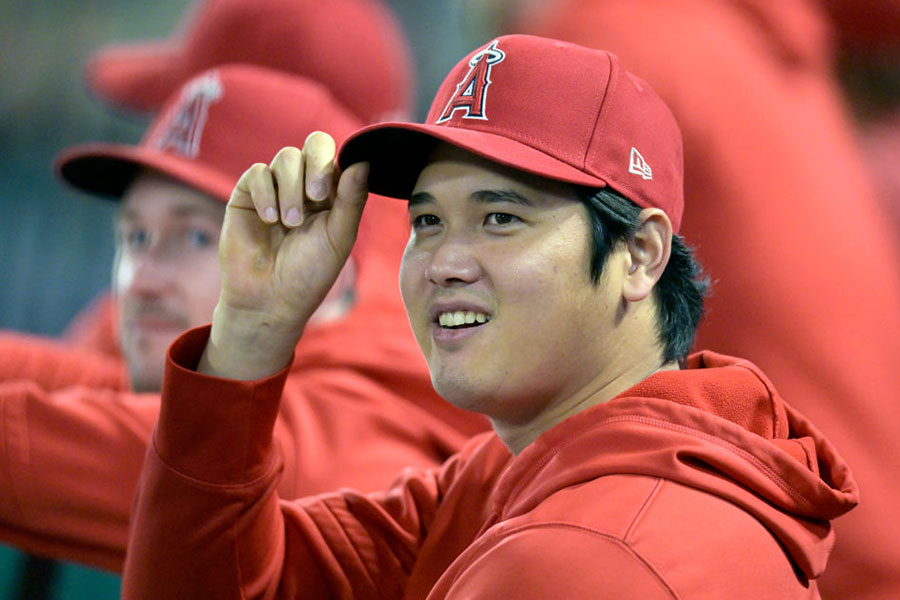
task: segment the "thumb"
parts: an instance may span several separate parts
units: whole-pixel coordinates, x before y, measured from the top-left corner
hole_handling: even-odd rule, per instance
[[[368,195],[368,184],[369,162],[351,164],[341,175],[338,183],[336,196],[331,209],[328,224],[329,238],[334,241],[336,247],[343,251],[345,256],[348,255],[356,238],[361,217]]]

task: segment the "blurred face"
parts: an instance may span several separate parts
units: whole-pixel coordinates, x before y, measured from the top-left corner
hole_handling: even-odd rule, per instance
[[[221,282],[217,256],[218,242],[225,208],[224,204],[205,194],[162,175],[145,172],[135,180],[123,197],[116,225],[116,257],[113,273],[113,287],[119,303],[121,344],[135,391],[160,391],[165,354],[172,341],[184,330],[210,322],[219,296]]]
[[[426,356],[436,391],[455,405],[487,414],[493,421],[517,426],[538,418],[541,412],[571,400],[602,383],[605,366],[618,347],[615,323],[621,296],[605,275],[598,286],[589,281],[590,227],[586,210],[569,186],[508,169],[446,145],[439,148],[421,174],[410,201],[411,235],[401,268],[401,290],[417,340]]]

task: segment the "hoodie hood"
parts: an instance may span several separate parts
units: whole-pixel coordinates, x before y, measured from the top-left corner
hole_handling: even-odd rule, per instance
[[[607,403],[587,409],[548,431],[513,459],[498,483],[494,497],[494,511],[505,520],[526,513],[559,490],[609,475],[630,474],[658,477],[710,492],[739,506],[762,522],[779,540],[797,567],[810,579],[822,574],[835,539],[830,521],[848,511],[858,503],[858,489],[846,464],[819,431],[781,399],[767,379],[753,363],[705,351],[690,357],[686,370],[658,372]]]

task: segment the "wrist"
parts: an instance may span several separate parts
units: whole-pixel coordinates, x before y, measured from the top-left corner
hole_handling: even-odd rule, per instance
[[[239,380],[255,380],[270,376],[287,366],[292,360],[295,347],[302,333],[304,323],[287,323],[257,311],[231,307],[220,302],[214,311],[209,341],[198,365],[198,372],[223,378]]]

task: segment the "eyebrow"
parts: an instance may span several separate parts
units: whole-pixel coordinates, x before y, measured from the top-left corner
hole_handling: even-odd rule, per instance
[[[518,204],[526,206],[534,206],[533,202],[521,194],[512,190],[504,190],[479,190],[470,194],[469,198],[474,201],[483,204],[500,203],[505,202]],[[436,200],[433,195],[427,192],[419,192],[410,196],[409,203],[409,208],[426,203],[432,203]]]

